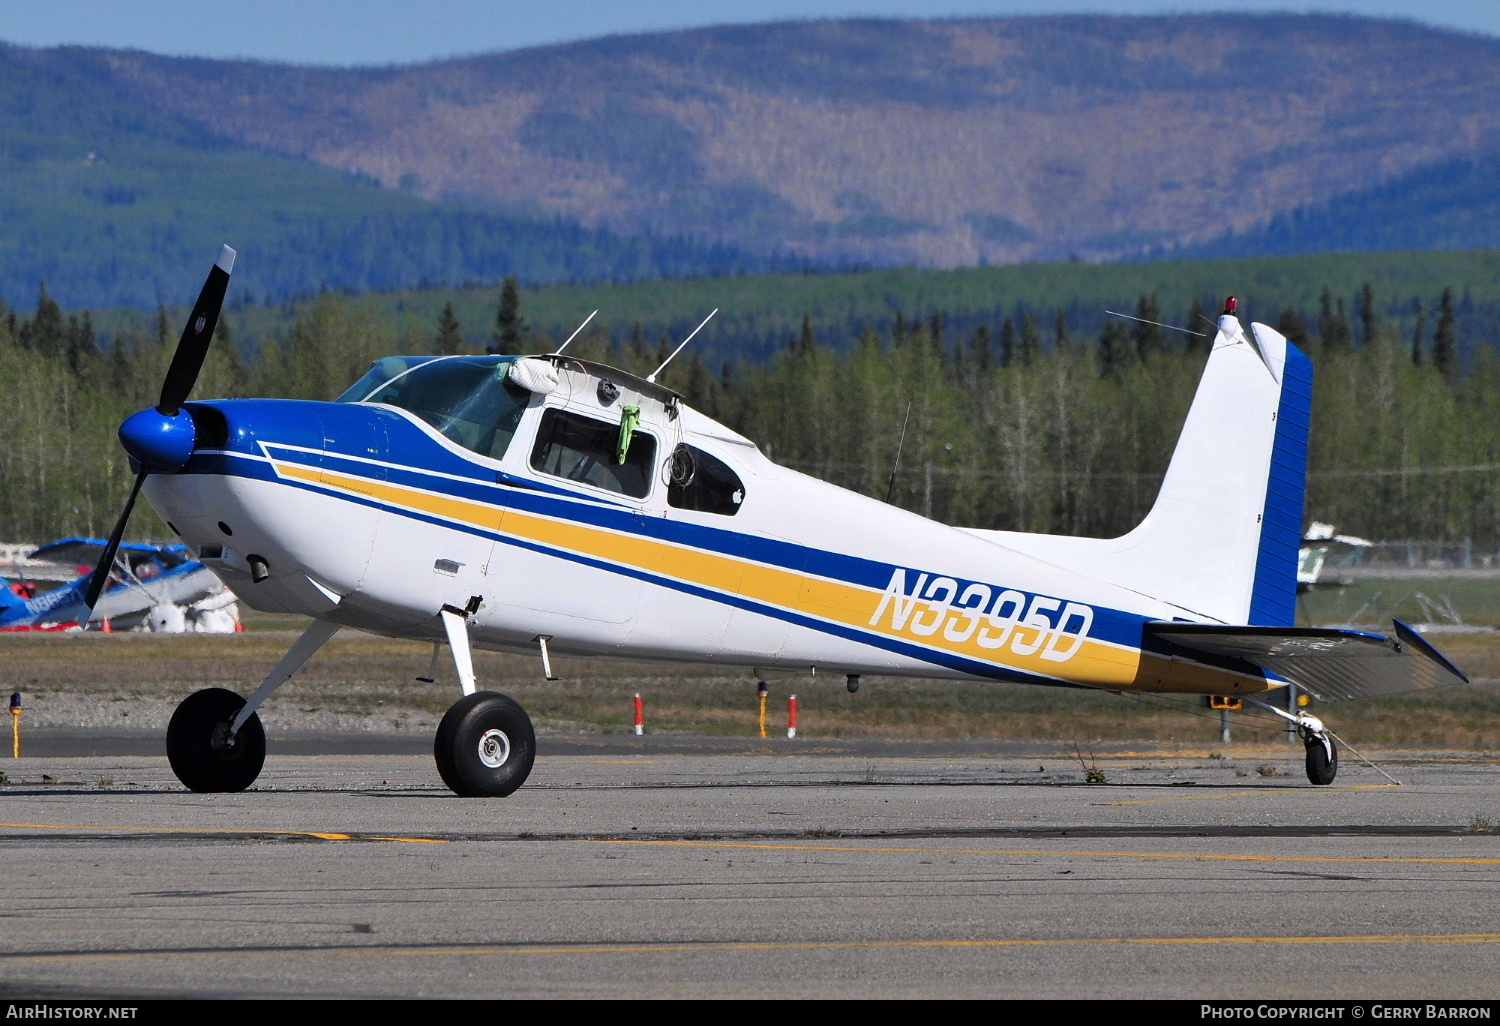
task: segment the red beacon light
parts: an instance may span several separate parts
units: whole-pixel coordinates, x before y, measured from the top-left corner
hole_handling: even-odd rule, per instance
[[[1229,316],[1237,314],[1238,302],[1236,297],[1232,295],[1225,299],[1223,314]]]

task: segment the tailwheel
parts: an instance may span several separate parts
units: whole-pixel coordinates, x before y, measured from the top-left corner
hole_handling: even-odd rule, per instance
[[[242,792],[254,782],[263,766],[266,747],[264,730],[257,715],[252,714],[236,734],[230,735],[230,725],[247,700],[228,689],[210,688],[193,693],[177,707],[169,723],[166,744],[169,761],[175,775],[190,790],[202,793]]]
[[[445,784],[458,795],[466,797],[502,797],[510,795],[525,782],[532,768],[535,756],[535,734],[530,718],[520,705],[503,693],[482,691],[464,697],[451,707],[440,722],[435,738],[434,753],[438,770]]]
[[[1304,742],[1306,749],[1306,770],[1309,781],[1317,786],[1331,784],[1336,777],[1338,766],[1337,748],[1331,738],[1309,733],[1304,736]]]

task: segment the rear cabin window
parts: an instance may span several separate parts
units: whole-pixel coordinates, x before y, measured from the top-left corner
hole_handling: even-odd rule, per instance
[[[544,412],[531,460],[531,466],[537,471],[574,481],[582,482],[636,498],[644,498],[649,493],[656,449],[654,437],[637,429],[633,432],[623,465],[615,462],[620,424],[602,422],[557,409],[549,409]]]
[[[668,502],[670,506],[687,510],[732,516],[740,510],[745,495],[743,484],[733,470],[712,454],[692,446],[683,444],[675,449],[668,465]]]

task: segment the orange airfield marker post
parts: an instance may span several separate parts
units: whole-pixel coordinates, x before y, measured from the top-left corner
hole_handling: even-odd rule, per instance
[[[637,692],[634,697],[634,733],[638,736],[643,735],[644,720],[643,703],[642,696]]]
[[[798,715],[798,703],[797,696],[794,694],[789,697],[788,725],[787,734],[788,739],[792,739],[796,738]]]

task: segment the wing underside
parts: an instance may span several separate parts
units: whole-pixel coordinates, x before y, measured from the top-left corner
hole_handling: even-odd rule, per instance
[[[1410,627],[1397,620],[1393,622],[1395,638],[1352,630],[1321,628],[1243,627],[1171,622],[1149,623],[1145,629],[1154,638],[1180,649],[1248,662],[1302,687],[1323,701],[1344,701],[1466,683],[1470,679]]]

